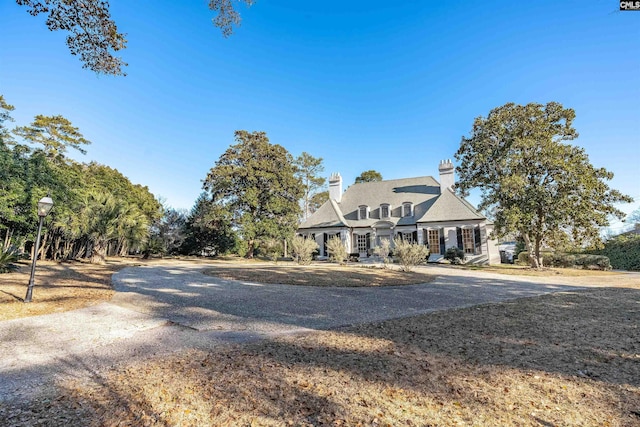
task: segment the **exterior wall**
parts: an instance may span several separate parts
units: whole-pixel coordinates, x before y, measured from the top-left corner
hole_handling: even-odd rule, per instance
[[[492,239],[490,236],[494,229],[493,225],[487,224],[484,228],[485,235],[486,237],[487,251],[489,255],[489,264],[492,265],[496,264],[500,264],[501,262],[499,251],[499,244],[497,239]]]
[[[363,235],[370,234],[370,247],[374,248],[377,244],[377,237],[390,231],[391,242],[393,247],[393,238],[399,232],[410,232],[417,231],[417,240],[419,244],[427,245],[424,235],[426,230],[435,229],[442,230],[444,238],[444,250],[458,246],[457,227],[475,227],[480,225],[480,234],[481,240],[480,249],[481,253],[477,255],[468,254],[464,257],[468,262],[482,264],[500,264],[500,259],[497,241],[489,237],[494,227],[482,221],[476,222],[453,222],[425,223],[409,226],[398,226],[391,228],[379,229],[383,233],[377,234],[373,228],[357,228],[351,229],[346,227],[338,228],[323,228],[299,230],[298,233],[307,236],[313,234],[318,245],[321,258],[326,252],[324,245],[324,235],[334,236],[339,233],[342,241],[348,253],[354,253],[358,250],[354,243],[357,235]],[[444,253],[434,254],[429,257],[429,262],[437,262],[443,259]]]
[[[317,228],[315,229],[306,229],[298,230],[298,234],[305,236],[315,235],[315,242],[317,243],[319,252],[321,257],[325,256],[326,250],[324,243],[324,235],[326,234],[331,237],[332,237],[339,233],[340,237],[348,252],[349,252],[350,248],[349,235],[349,228]]]
[[[423,230],[436,229],[440,229],[444,238],[444,250],[458,246],[457,235],[457,228],[473,227],[480,226],[480,249],[481,253],[476,255],[472,254],[466,254],[465,258],[468,262],[476,264],[496,264],[500,262],[499,253],[497,249],[497,242],[488,238],[493,229],[492,225],[488,224],[484,221],[476,221],[474,222],[450,222],[428,223],[418,224],[418,228]],[[429,257],[429,262],[437,262],[444,259],[444,253],[439,254],[434,254]],[[419,232],[419,239],[421,238]]]

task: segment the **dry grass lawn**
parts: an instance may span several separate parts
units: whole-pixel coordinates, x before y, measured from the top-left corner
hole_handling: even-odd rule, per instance
[[[490,266],[458,266],[452,267],[461,269],[482,271],[510,275],[530,276],[541,277],[557,276],[572,277],[597,277],[605,279],[614,276],[619,276],[620,272],[582,269],[576,268],[551,268],[547,267],[542,269],[536,269],[526,266],[507,264],[499,264]]]
[[[30,262],[19,262],[19,271],[4,274],[0,274],[0,320],[5,320],[77,309],[95,304],[110,299],[114,292],[111,285],[111,278],[112,274],[124,267],[137,264],[140,260],[112,258],[108,260],[105,265],[96,265],[83,262],[66,262],[38,261],[36,270],[32,301],[29,305],[23,302],[26,294],[30,273]]]
[[[391,426],[640,426],[640,284],[625,288],[596,288],[448,311],[306,335],[285,337],[253,344],[225,346],[214,352],[186,351],[167,357],[152,357],[93,374],[89,380],[60,382],[58,392],[33,401],[0,405],[0,425],[23,426]]]
[[[296,337],[288,337],[250,345],[225,347],[216,352],[191,351],[119,367],[88,382],[65,382],[59,393],[31,403],[29,409],[6,408],[0,411],[11,425],[166,426],[486,426],[640,426],[640,292],[636,289],[595,289],[462,309]]]
[[[435,277],[423,272],[402,272],[395,269],[387,269],[354,265],[341,266],[337,264],[324,263],[304,266],[291,263],[276,265],[241,263],[221,264],[204,271],[205,274],[228,280],[274,284],[300,285],[330,287],[368,287],[391,286],[417,284],[431,282]]]

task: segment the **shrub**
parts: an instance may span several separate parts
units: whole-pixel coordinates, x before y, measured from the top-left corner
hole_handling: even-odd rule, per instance
[[[607,270],[611,269],[610,259],[605,256],[585,254],[580,254],[576,255],[557,252],[543,252],[543,266],[548,267],[570,268],[579,267],[586,269],[592,269]],[[518,262],[524,264],[529,264],[528,252],[523,252],[519,255]]]
[[[550,258],[554,255],[554,252],[546,251],[541,251],[542,261],[542,267],[551,266],[551,260],[554,258]],[[523,251],[518,254],[517,263],[523,265],[531,265],[531,262],[529,258],[529,251]]]
[[[17,247],[13,246],[9,246],[5,248],[0,248],[0,273],[4,273],[17,270],[19,268],[14,263],[18,261],[20,257],[20,252]]]
[[[329,260],[333,262],[337,262],[341,265],[345,264],[348,255],[345,247],[340,238],[336,237],[331,237],[327,242],[327,250],[329,254]]]
[[[566,268],[570,268],[576,266],[576,256],[568,254],[560,253],[553,253],[551,254],[545,254],[543,257],[543,264],[546,266]]]
[[[607,256],[610,260],[611,266],[616,269],[640,271],[640,235],[621,235],[610,239],[606,242],[604,248],[594,253],[597,254]]]
[[[283,247],[282,242],[278,239],[273,238],[269,238],[261,241],[260,249],[264,252],[267,257],[275,263],[277,263],[278,259],[283,253]]]
[[[457,265],[465,264],[464,263],[464,251],[460,248],[456,247],[452,247],[447,249],[444,255],[444,259],[449,260],[452,264]]]
[[[424,263],[429,254],[429,250],[426,246],[406,241],[396,238],[394,241],[395,248],[394,249],[394,255],[402,266],[402,271],[411,271],[413,267],[419,264]]]
[[[603,256],[599,255],[585,254],[580,254],[575,256],[575,265],[584,269],[596,269],[607,270],[611,268],[610,261],[608,257]]]
[[[390,259],[390,240],[386,239],[381,239],[380,245],[374,248],[374,254],[382,259],[385,269],[389,263]]]
[[[313,258],[313,253],[317,250],[318,246],[315,240],[297,235],[293,237],[291,244],[293,254],[298,264],[306,265],[310,264]]]

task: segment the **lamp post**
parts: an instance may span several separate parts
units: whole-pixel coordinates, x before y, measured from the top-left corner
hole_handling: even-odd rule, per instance
[[[50,196],[46,196],[39,200],[37,204],[38,208],[39,223],[35,247],[32,262],[30,278],[26,295],[24,302],[27,303],[31,302],[34,283],[35,270],[36,266],[36,262],[38,255],[39,248],[41,236],[41,231],[44,219],[50,211],[53,206],[53,201]]]

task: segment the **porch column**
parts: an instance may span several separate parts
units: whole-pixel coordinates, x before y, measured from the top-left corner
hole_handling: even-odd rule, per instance
[[[421,245],[425,245],[424,238],[424,229],[421,227],[417,227],[417,243]]]

